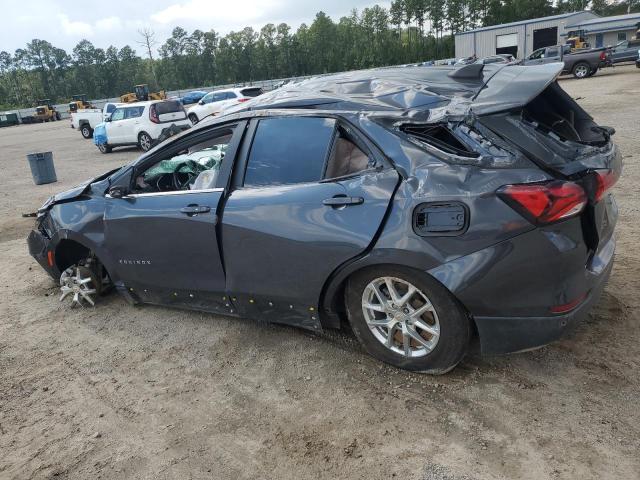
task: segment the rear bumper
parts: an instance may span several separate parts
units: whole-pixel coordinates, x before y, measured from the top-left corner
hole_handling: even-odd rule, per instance
[[[597,280],[585,299],[574,309],[568,313],[561,315],[530,317],[474,317],[479,334],[482,354],[487,355],[513,353],[538,348],[557,340],[570,331],[586,317],[591,309],[598,301],[603,291],[612,269],[613,261],[611,261],[603,272],[598,275]]]

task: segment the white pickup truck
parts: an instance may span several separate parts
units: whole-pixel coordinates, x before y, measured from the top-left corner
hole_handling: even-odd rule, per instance
[[[105,121],[117,107],[121,105],[120,103],[107,102],[102,109],[80,109],[73,113],[71,113],[71,127],[80,131],[80,132],[85,139],[90,139],[93,135],[93,131],[96,125]]]

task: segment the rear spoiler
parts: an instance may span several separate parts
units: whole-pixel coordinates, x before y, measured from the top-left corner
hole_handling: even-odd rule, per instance
[[[520,108],[527,104],[549,86],[560,75],[565,65],[559,62],[532,66],[508,65],[502,68],[488,79],[483,87],[476,95],[471,105],[471,110],[478,115],[483,115]]]

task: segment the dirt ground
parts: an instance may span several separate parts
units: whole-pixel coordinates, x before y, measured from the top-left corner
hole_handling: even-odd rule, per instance
[[[472,352],[454,372],[440,378],[413,374],[382,365],[365,354],[349,336],[319,337],[296,329],[191,312],[145,306],[133,308],[117,295],[107,296],[96,308],[72,311],[58,302],[57,288],[28,254],[25,239],[33,223],[19,214],[36,210],[49,195],[134,159],[140,153],[132,148],[102,155],[65,121],[0,129],[0,463],[0,479],[62,478],[213,479],[247,479],[388,478],[441,480],[484,479],[640,479],[640,193],[640,153],[637,145],[640,113],[640,69],[619,66],[582,81],[567,79],[560,84],[603,125],[613,126],[625,157],[625,172],[615,191],[620,210],[617,259],[612,277],[597,308],[573,335],[548,347],[528,353],[484,358]],[[28,152],[53,150],[59,182],[34,187],[25,157]]]

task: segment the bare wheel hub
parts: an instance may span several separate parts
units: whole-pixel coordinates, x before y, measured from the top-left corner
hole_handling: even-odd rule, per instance
[[[61,291],[60,302],[66,298],[71,297],[71,307],[79,306],[84,307],[84,302],[94,307],[95,303],[94,299],[97,294],[97,280],[89,268],[82,266],[75,265],[66,269],[62,274],[60,278],[60,287]]]
[[[435,347],[440,336],[440,324],[436,310],[428,298],[423,292],[408,281],[393,277],[381,277],[372,281],[365,287],[362,297],[362,308],[365,320],[371,332],[377,340],[390,350],[406,357],[421,357],[430,353]]]

